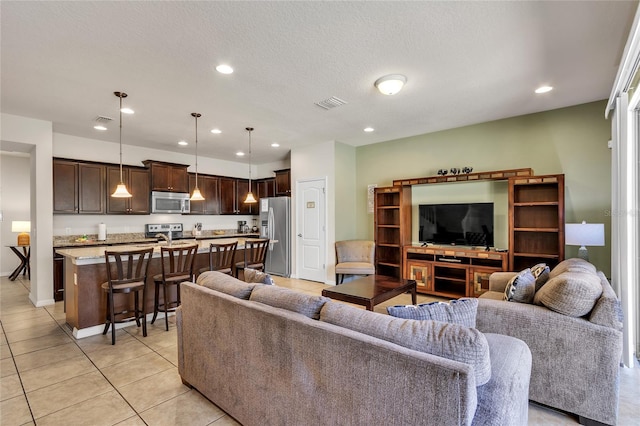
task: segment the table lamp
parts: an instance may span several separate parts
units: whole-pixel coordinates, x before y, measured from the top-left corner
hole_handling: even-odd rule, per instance
[[[30,234],[29,236],[30,228],[30,221],[12,221],[12,232],[19,233],[17,239],[17,245],[22,246],[26,246],[30,245]]]
[[[568,222],[565,226],[565,240],[567,245],[580,246],[578,253],[578,257],[588,261],[588,252],[586,246],[604,246],[604,224],[589,224],[584,221],[581,223],[569,224]]]

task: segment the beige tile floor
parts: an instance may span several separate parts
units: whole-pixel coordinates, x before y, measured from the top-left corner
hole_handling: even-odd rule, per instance
[[[238,425],[233,419],[197,392],[183,385],[177,371],[177,350],[175,322],[170,321],[170,331],[165,331],[162,320],[148,327],[148,335],[145,339],[137,326],[118,330],[116,346],[110,345],[110,336],[95,336],[75,341],[66,325],[62,302],[42,308],[35,308],[28,299],[29,281],[19,278],[13,282],[1,276],[0,284],[0,425],[174,425],[212,425],[217,426]],[[621,369],[620,426],[640,425],[640,369]],[[578,424],[572,416],[530,403],[529,425],[565,425]],[[310,294],[319,294],[325,286],[319,283],[276,277],[276,284]],[[407,294],[375,307],[377,312],[384,313],[387,305],[411,302]],[[419,295],[418,303],[434,299]]]

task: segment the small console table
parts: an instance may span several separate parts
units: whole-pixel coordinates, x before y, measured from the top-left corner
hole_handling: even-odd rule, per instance
[[[22,271],[23,276],[28,274],[28,278],[30,279],[30,246],[26,245],[17,245],[15,246],[8,246],[16,255],[20,260],[20,265],[13,271],[9,277],[11,281],[15,280]],[[22,252],[17,249],[22,247]]]
[[[491,273],[508,270],[508,252],[490,251],[466,247],[446,246],[418,246],[410,245],[403,247],[403,257],[405,268],[405,279],[416,280],[418,292],[447,298],[476,297],[488,290],[488,278]]]

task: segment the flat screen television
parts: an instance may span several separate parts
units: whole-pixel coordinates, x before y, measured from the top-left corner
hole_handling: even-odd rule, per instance
[[[459,204],[419,204],[419,242],[449,245],[480,246],[490,247],[494,245],[494,226],[493,203],[463,203]]]

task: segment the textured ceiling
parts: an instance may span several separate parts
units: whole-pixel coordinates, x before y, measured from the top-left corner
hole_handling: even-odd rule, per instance
[[[167,2],[127,1],[37,2],[1,1],[1,112],[52,121],[55,132],[117,142],[118,99],[111,92],[124,91],[130,95],[124,102],[137,112],[124,118],[123,143],[179,152],[193,149],[193,143],[186,148],[176,145],[180,138],[193,142],[195,130],[191,112],[199,112],[199,154],[236,162],[235,151],[248,148],[247,126],[253,126],[253,162],[264,163],[283,159],[293,147],[333,140],[357,146],[608,98],[638,2],[615,1],[569,2],[481,1],[455,2]],[[377,77],[398,72],[408,77],[405,89],[395,96],[383,96],[372,86]],[[100,133],[92,128],[96,115],[114,118],[110,131]],[[347,104],[327,111],[313,104],[332,96],[345,100]],[[230,75],[218,74],[214,68],[221,63],[231,64],[236,71]],[[556,87],[546,95],[534,95],[533,90],[543,83]],[[218,136],[208,132],[215,126],[223,131]],[[376,129],[371,133],[362,132],[367,125]],[[270,147],[272,141],[282,145],[277,150]]]

